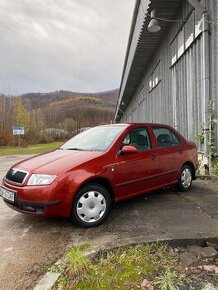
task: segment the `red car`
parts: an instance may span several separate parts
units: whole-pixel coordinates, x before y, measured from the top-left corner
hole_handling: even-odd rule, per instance
[[[112,203],[171,185],[177,185],[181,191],[189,190],[195,175],[197,156],[196,146],[193,142],[189,142],[170,126],[159,124],[114,124],[95,127],[81,133],[68,141],[55,151],[33,157],[15,164],[7,173],[3,180],[3,184],[0,188],[0,193],[6,204],[14,210],[39,216],[52,216],[71,217],[74,222],[84,227],[90,227],[98,225],[108,216]]]

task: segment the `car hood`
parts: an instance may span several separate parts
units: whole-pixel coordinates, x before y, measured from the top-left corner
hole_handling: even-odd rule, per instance
[[[91,160],[103,154],[103,152],[78,151],[70,150],[56,150],[51,152],[43,154],[38,155],[17,163],[14,166],[12,166],[31,173],[37,173],[50,174],[57,175],[79,165],[83,163]]]

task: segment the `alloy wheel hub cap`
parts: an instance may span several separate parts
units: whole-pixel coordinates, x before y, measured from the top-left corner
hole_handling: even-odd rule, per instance
[[[182,173],[182,179],[181,177],[182,185],[186,188],[188,188],[190,185],[192,180],[192,176],[190,171],[187,167]]]

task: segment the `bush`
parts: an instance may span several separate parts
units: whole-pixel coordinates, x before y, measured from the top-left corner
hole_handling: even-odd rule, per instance
[[[0,133],[0,146],[4,146],[11,145],[14,143],[13,136],[9,131],[2,131],[4,132]]]

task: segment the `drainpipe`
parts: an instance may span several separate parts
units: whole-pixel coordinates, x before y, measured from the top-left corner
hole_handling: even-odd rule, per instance
[[[209,151],[208,145],[209,141],[209,127],[208,112],[208,108],[210,96],[210,91],[209,84],[210,78],[209,71],[210,67],[209,58],[210,54],[209,49],[209,30],[208,17],[208,13],[209,12],[205,11],[202,16],[202,43],[203,41],[202,50],[202,86],[203,106],[203,110],[204,134],[204,162],[205,172],[206,174],[210,174],[211,164],[211,154]]]

